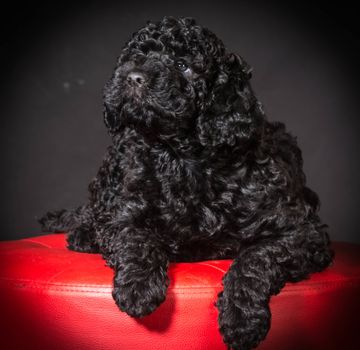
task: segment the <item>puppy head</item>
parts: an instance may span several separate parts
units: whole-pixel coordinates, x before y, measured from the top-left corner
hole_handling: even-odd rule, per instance
[[[192,135],[198,139],[201,144],[216,146],[223,143],[232,144],[251,132],[250,114],[254,113],[258,105],[249,85],[250,69],[241,57],[226,53],[223,43],[209,30],[200,26],[192,18],[181,18],[165,17],[161,22],[150,22],[133,35],[123,49],[112,77],[104,88],[104,120],[111,133],[116,135],[125,125],[156,136],[167,135]]]

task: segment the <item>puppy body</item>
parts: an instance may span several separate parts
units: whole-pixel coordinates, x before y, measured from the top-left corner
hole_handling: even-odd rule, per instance
[[[318,218],[319,201],[317,195],[306,186],[301,154],[295,139],[285,129],[283,123],[269,123],[249,83],[251,69],[240,56],[227,53],[222,42],[212,33],[189,18],[176,19],[167,16],[162,22],[150,22],[136,33],[124,47],[113,75],[104,90],[104,120],[113,139],[97,175],[89,187],[89,202],[75,210],[50,213],[40,220],[45,230],[69,232],[68,239],[69,248],[78,251],[100,253],[114,270],[114,299],[121,310],[134,317],[148,315],[164,301],[169,282],[167,271],[169,262],[230,258],[235,259],[223,280],[224,289],[217,302],[220,330],[226,343],[233,349],[249,349],[257,346],[266,335],[270,326],[269,298],[277,294],[287,281],[299,281],[313,272],[322,270],[331,263],[332,257],[326,226]]]

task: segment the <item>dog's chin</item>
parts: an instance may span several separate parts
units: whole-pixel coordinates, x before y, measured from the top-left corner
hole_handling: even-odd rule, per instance
[[[157,110],[155,105],[151,103],[151,98],[144,94],[135,93],[130,95],[123,95],[122,102],[120,110],[120,119],[122,120],[122,124],[143,134],[155,134],[161,131],[161,111]]]
[[[157,138],[166,137],[170,135],[174,135],[189,128],[191,123],[190,118],[193,114],[193,110],[189,108],[193,103],[182,104],[182,108],[176,108],[166,101],[159,101],[156,95],[151,94],[151,91],[138,89],[127,88],[122,90],[121,100],[120,117],[123,125],[133,129],[145,135]]]

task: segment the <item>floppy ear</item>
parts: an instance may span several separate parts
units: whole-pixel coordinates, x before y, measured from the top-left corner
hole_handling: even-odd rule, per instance
[[[227,54],[223,59],[211,91],[203,107],[198,119],[197,128],[200,141],[203,146],[239,145],[243,146],[257,140],[261,132],[264,115],[260,103],[256,98],[249,83],[252,69],[239,55],[231,54]]]

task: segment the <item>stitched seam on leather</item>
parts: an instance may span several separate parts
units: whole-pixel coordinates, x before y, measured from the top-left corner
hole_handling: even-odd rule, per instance
[[[54,287],[54,285],[36,284],[29,284],[31,285],[19,286],[14,285],[17,289],[22,290],[35,290],[37,289],[47,293],[52,292],[64,292],[81,293],[98,294],[102,294],[107,295],[111,293],[112,288],[108,287],[102,288],[107,290],[87,289],[81,289],[77,287],[71,288],[62,288]],[[220,287],[215,288],[209,287],[201,287],[208,290],[195,290],[198,288],[190,288],[185,291],[181,291],[181,289],[175,288],[169,288],[170,291],[177,291],[174,293],[169,293],[168,296],[170,296],[173,294],[183,294],[187,295],[204,294],[213,294],[215,290],[220,290]],[[191,293],[187,292],[191,289]]]
[[[55,248],[42,242],[39,242],[35,240],[31,239],[26,239],[23,241],[34,243],[47,248],[51,249],[55,249]]]
[[[351,282],[360,280],[360,276],[358,277],[350,277],[341,279],[327,280],[319,282],[307,282],[301,287],[296,289],[305,289],[308,286],[313,286],[326,284],[341,283]],[[59,283],[55,282],[50,284],[49,281],[37,281],[32,279],[18,278],[0,277],[0,280],[17,282],[15,281],[24,282],[28,282],[36,284],[47,285],[59,286],[70,285],[70,283]],[[98,284],[100,285],[94,284],[80,284],[72,283],[71,285],[74,286],[89,287],[106,288],[110,286],[107,284]],[[190,287],[178,287],[181,288],[198,288],[217,287],[215,286],[193,285]],[[302,281],[298,282],[287,282],[286,286],[295,286]],[[50,280],[54,277],[52,276],[49,280]],[[295,289],[294,287],[289,287]]]
[[[314,283],[313,286],[297,288],[286,289],[281,291],[281,293],[289,293],[303,291],[314,291],[333,287],[337,286],[354,285],[358,285],[360,286],[358,277],[351,280],[341,280],[332,282],[324,283],[317,283],[319,284]]]
[[[206,263],[199,263],[199,265],[210,267],[223,273],[227,272],[225,271],[227,270],[224,270],[216,266]]]
[[[65,284],[55,283],[39,282],[31,280],[21,279],[9,279],[3,278],[2,280],[15,287],[20,289],[33,288],[37,288],[37,289],[41,288],[49,290],[61,290],[84,291],[95,291],[98,289],[107,289],[111,290],[113,286],[107,285],[89,285]],[[217,289],[222,287],[220,284],[215,286],[195,286],[187,287],[175,287],[169,286],[169,290],[184,290],[207,289]],[[67,287],[63,290],[62,287]],[[80,289],[82,288],[89,288],[87,289]],[[21,283],[27,283],[22,285]]]
[[[79,292],[103,294],[107,294],[108,292],[96,290],[99,288],[110,290],[112,290],[112,287],[107,285],[100,285],[95,287],[92,285],[74,285],[71,287],[66,284],[56,284],[36,282],[32,281],[33,280],[9,279],[3,278],[3,281],[6,281],[14,287],[18,289],[42,289],[48,291],[58,291]],[[357,285],[359,278],[355,278],[351,279],[347,279],[335,281],[329,281],[324,283],[318,284],[314,283],[313,286],[308,288],[304,287],[299,288],[283,289],[280,293],[289,293],[303,291],[313,291],[325,289],[330,288],[335,286],[350,285]],[[193,292],[190,294],[203,293],[212,293],[212,291],[199,291],[199,289],[221,289],[220,285],[215,286],[202,286],[180,287],[173,287],[169,286],[169,290],[176,291],[176,294],[188,294],[189,290]],[[16,285],[22,282],[30,282],[29,284],[23,285]],[[65,286],[68,288],[63,288]],[[184,290],[184,292],[180,291]]]

